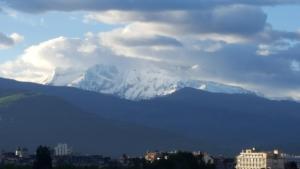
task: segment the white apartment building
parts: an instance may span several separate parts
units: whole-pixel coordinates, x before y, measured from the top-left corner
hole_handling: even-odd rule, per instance
[[[22,148],[18,147],[15,152],[15,156],[20,157],[18,158],[23,158],[28,156],[28,149],[24,148]]]
[[[67,156],[72,154],[72,149],[70,147],[69,148],[67,144],[63,144],[59,143],[54,149],[54,152],[55,156]]]
[[[236,167],[236,169],[284,169],[284,160],[282,156],[278,151],[279,150],[275,150],[272,152],[270,152],[256,151],[254,147],[253,149],[248,149],[244,151],[244,149],[236,158],[237,162]]]

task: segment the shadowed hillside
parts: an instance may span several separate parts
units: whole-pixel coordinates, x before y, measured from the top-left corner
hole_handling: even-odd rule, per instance
[[[300,137],[297,133],[300,129],[299,123],[300,119],[300,104],[292,101],[273,101],[253,95],[237,94],[222,94],[205,92],[198,90],[186,88],[167,96],[154,99],[136,102],[120,99],[113,96],[84,91],[72,88],[43,86],[29,83],[21,83],[2,79],[0,82],[2,89],[8,88],[16,90],[24,89],[42,93],[58,97],[80,108],[85,111],[106,119],[126,122],[166,131],[203,141],[200,143],[209,143],[217,147],[206,146],[208,144],[202,144],[198,149],[204,149],[208,151],[233,154],[245,147],[254,146],[265,149],[274,148],[281,148],[288,152],[295,153],[300,151],[299,141]]]
[[[1,96],[0,101],[5,100],[5,106],[0,105],[0,148],[8,150],[13,150],[18,146],[25,146],[33,150],[40,144],[50,145],[54,145],[60,142],[65,142],[73,146],[75,151],[86,153],[96,153],[108,155],[121,155],[122,153],[137,154],[143,153],[147,150],[158,149],[165,149],[184,148],[186,149],[195,147],[196,142],[190,142],[186,139],[166,132],[136,125],[104,119],[92,114],[84,112],[68,103],[56,97],[24,92],[26,93],[15,93],[8,96]]]

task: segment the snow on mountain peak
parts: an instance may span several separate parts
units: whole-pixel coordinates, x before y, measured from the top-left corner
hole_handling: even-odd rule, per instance
[[[142,69],[136,68],[119,69],[115,66],[109,65],[96,65],[85,71],[66,70],[55,73],[50,83],[51,85],[70,86],[80,88],[86,90],[102,93],[116,95],[122,98],[133,100],[137,100],[150,99],[158,96],[162,96],[170,94],[180,89],[187,87],[203,90],[211,92],[228,93],[232,94],[235,93],[250,93],[250,92],[241,88],[212,82],[189,79],[182,78],[175,72],[150,66]]]

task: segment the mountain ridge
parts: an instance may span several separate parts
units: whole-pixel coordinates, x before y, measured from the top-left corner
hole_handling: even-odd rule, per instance
[[[184,149],[189,149],[196,148],[197,142],[170,132],[165,131],[133,124],[109,120],[87,112],[83,112],[78,108],[64,101],[57,97],[30,93],[32,94],[17,100],[12,100],[10,104],[6,106],[0,106],[0,138],[1,136],[0,148],[10,149],[12,150],[19,146],[24,146],[33,150],[39,145],[55,145],[60,142],[65,142],[74,147],[74,150],[82,153],[110,155],[115,156],[119,156],[123,153],[127,153],[133,155],[138,155],[150,149],[172,150],[178,147]],[[10,96],[15,95],[13,92]],[[24,94],[28,93],[26,90]]]
[[[143,100],[168,95],[183,88],[188,87],[211,92],[222,93],[230,93],[255,94],[255,93],[244,89],[240,87],[226,85],[209,81],[190,79],[184,78],[177,74],[176,71],[173,72],[155,67],[155,68],[150,67],[142,70],[136,68],[124,69],[120,69],[112,65],[96,65],[82,73],[66,70],[61,73],[56,72],[47,84],[57,86],[71,86],[90,91],[113,95],[130,100]]]
[[[298,123],[300,120],[300,104],[293,101],[276,101],[250,94],[235,94],[213,93],[190,88],[184,88],[170,95],[155,98],[149,100],[133,101],[122,99],[115,96],[82,90],[70,87],[63,87],[47,86],[29,83],[22,83],[0,79],[0,89],[27,90],[34,91],[49,95],[58,97],[78,107],[84,111],[106,119],[128,123],[157,129],[172,132],[185,137],[198,140],[218,146],[218,148],[212,148],[205,145],[199,148],[215,153],[223,152],[231,155],[239,151],[245,147],[251,147],[256,146],[264,149],[275,148],[283,149],[288,152],[295,153],[300,151],[299,142],[300,136],[292,132],[286,132],[300,130]]]

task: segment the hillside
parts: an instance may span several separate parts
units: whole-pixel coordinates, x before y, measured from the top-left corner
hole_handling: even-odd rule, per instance
[[[145,152],[146,150],[161,149],[173,149],[179,147],[186,149],[195,148],[197,142],[192,142],[182,137],[162,131],[141,126],[109,120],[100,117],[89,113],[83,112],[78,108],[56,97],[25,92],[20,94],[20,92],[5,96],[1,96],[0,100],[7,100],[5,106],[0,105],[0,149],[13,150],[18,146],[24,146],[34,150],[39,144],[50,145],[56,145],[57,143],[64,142],[69,144],[73,147],[75,151],[85,153],[94,153],[117,156],[123,153],[138,154]]]
[[[189,88],[182,89],[170,95],[149,100],[143,101],[133,101],[123,100],[113,96],[90,92],[72,88],[43,86],[29,83],[20,83],[3,79],[0,82],[0,88],[23,89],[34,91],[61,98],[85,111],[106,119],[128,123],[133,123],[138,125],[166,131],[191,138],[201,140],[201,144],[196,148],[218,153],[233,154],[239,152],[242,148],[255,146],[262,149],[279,148],[292,153],[296,153],[300,151],[300,137],[297,133],[300,129],[299,123],[300,119],[300,104],[292,101],[280,101],[270,100],[253,95],[241,94],[229,94],[211,93]],[[217,145],[217,147],[212,147],[202,143],[210,143],[210,145]]]

